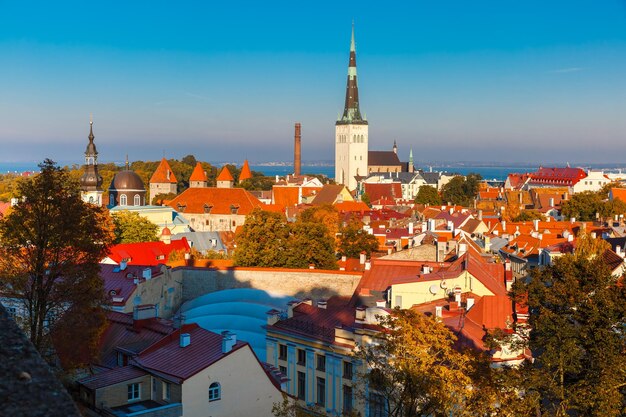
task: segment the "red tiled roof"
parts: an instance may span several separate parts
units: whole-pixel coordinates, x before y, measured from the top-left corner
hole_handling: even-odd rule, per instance
[[[587,176],[584,170],[577,168],[566,167],[562,168],[557,167],[551,168],[540,167],[535,173],[530,173],[531,181],[533,183],[574,186],[579,181]]]
[[[236,214],[247,215],[256,208],[263,208],[264,206],[260,201],[249,192],[242,188],[220,188],[211,187],[207,188],[189,188],[167,204],[176,210],[186,213],[194,213],[196,214],[205,213],[205,206],[210,208],[210,214],[232,214],[232,208],[237,207],[238,209]]]
[[[133,366],[126,366],[124,367],[119,367],[107,370],[103,372],[82,379],[78,381],[81,384],[90,389],[97,389],[127,381],[147,375],[145,371]]]
[[[338,196],[343,190],[346,186],[339,184],[325,184],[322,188],[318,193],[311,203],[314,205],[329,204],[333,204],[337,200]]]
[[[239,179],[240,182],[244,180],[252,178],[252,173],[249,166],[247,158],[244,162],[244,163],[240,172]]]
[[[153,174],[149,182],[152,183],[177,183],[177,180],[169,164],[165,158],[162,159],[156,170]]]
[[[393,183],[365,183],[363,184],[365,192],[367,193],[371,202],[380,200],[384,198],[394,201],[402,198],[402,190],[401,185],[398,181]]]
[[[200,162],[197,162],[196,166],[195,166],[189,179],[189,181],[193,181],[206,182],[208,179],[206,173],[203,168]]]
[[[238,340],[229,353],[222,353],[222,335],[201,328],[196,324],[188,324],[165,337],[139,354],[135,361],[140,367],[169,375],[182,381],[187,379],[201,371],[231,353],[245,346],[249,347],[248,343]],[[188,333],[190,337],[190,344],[184,348],[180,346],[179,338],[181,333]]]
[[[290,207],[294,206],[298,204],[298,200],[299,192],[298,187],[290,186],[273,186],[272,190],[273,198],[274,203],[282,207]]]
[[[216,180],[219,181],[234,181],[234,179],[227,166],[224,166],[217,178]]]
[[[170,245],[160,241],[152,242],[128,243],[115,245],[110,248],[108,257],[118,264],[124,259],[129,259],[127,264],[132,265],[154,266],[167,263],[169,255],[172,251],[181,250],[188,252],[190,248],[187,239],[184,237],[179,240],[172,240]]]
[[[336,203],[335,208],[340,212],[361,212],[368,211],[369,207],[364,202],[360,201],[344,201],[346,202]]]
[[[618,199],[624,202],[626,202],[626,188],[611,188],[610,193],[612,199]]]

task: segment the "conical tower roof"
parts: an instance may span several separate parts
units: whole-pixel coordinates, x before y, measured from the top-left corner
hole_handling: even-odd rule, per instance
[[[190,182],[192,181],[203,182],[207,182],[208,180],[206,173],[203,168],[200,162],[197,162],[197,163],[193,170],[189,180]]]
[[[219,181],[233,181],[234,183],[234,179],[227,166],[224,166],[222,170],[218,176],[216,180]]]
[[[247,158],[244,162],[243,166],[240,173],[239,180],[240,182],[245,180],[248,179],[252,178],[252,173],[249,166]]]
[[[162,158],[160,163],[156,170],[153,174],[149,182],[152,183],[172,183],[174,184],[178,182],[169,164],[165,158]]]

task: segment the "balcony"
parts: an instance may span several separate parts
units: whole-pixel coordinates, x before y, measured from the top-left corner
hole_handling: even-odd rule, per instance
[[[113,417],[182,417],[182,403],[162,403],[151,400],[147,400],[113,408],[105,408],[106,415]]]

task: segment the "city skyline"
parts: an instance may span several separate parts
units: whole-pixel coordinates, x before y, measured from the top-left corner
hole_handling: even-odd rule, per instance
[[[169,10],[164,2],[127,5],[45,4],[27,10],[20,4],[0,4],[0,55],[7,64],[0,66],[0,141],[4,148],[0,161],[36,161],[49,157],[60,161],[81,160],[89,129],[89,113],[94,113],[94,131],[101,161],[121,161],[128,152],[130,159],[179,158],[190,153],[203,160],[249,160],[253,163],[292,159],[294,122],[302,122],[303,160],[333,160],[335,121],[343,106],[351,24],[355,20],[361,109],[370,122],[370,149],[389,150],[396,139],[403,161],[412,146],[416,161],[568,162],[614,163],[624,159],[619,150],[626,132],[626,121],[622,116],[626,103],[626,9],[624,1],[605,2],[601,7],[591,1],[509,4],[489,0],[478,5],[455,2],[444,5],[418,4],[394,9],[366,3],[359,6],[320,4],[295,7],[287,3],[264,7],[252,3],[235,8],[195,3]]]

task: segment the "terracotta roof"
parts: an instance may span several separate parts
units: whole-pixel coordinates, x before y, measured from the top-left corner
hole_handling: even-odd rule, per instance
[[[262,208],[265,206],[260,201],[249,192],[241,188],[221,188],[210,187],[206,188],[189,188],[168,203],[169,206],[180,212],[197,214],[204,213],[210,208],[210,214],[232,214],[233,207],[237,207],[237,214],[246,215],[253,211],[256,208]]]
[[[233,352],[245,346],[250,346],[245,342],[238,340],[229,353],[222,353],[222,335],[201,328],[196,324],[188,324],[161,339],[139,354],[135,361],[137,365],[143,368],[165,374],[177,379],[182,382]],[[179,337],[182,332],[190,335],[190,344],[185,347],[180,347]]]
[[[325,184],[322,188],[318,193],[311,203],[311,204],[315,205],[328,204],[332,204],[336,201],[338,196],[346,186],[339,184]]]
[[[119,264],[124,259],[129,259],[127,264],[132,265],[153,266],[167,263],[169,255],[172,251],[177,250],[189,251],[190,248],[186,238],[184,237],[179,240],[174,240],[169,244],[160,241],[119,244],[112,246],[109,251],[108,257],[115,262]]]
[[[195,166],[189,179],[189,181],[195,181],[206,182],[208,179],[205,171],[202,166],[200,162],[197,162],[196,166]]]
[[[572,186],[587,176],[584,170],[577,168],[565,167],[563,168],[559,167],[547,168],[541,167],[535,173],[530,173],[531,183],[545,184],[562,185]]]
[[[97,389],[127,381],[147,375],[147,372],[136,367],[132,366],[127,366],[123,367],[119,367],[107,370],[103,372],[82,379],[78,381],[81,384],[90,389]]]
[[[177,183],[177,180],[169,164],[165,158],[162,159],[156,170],[153,174],[149,182],[152,183]]]
[[[402,198],[402,188],[401,183],[397,182],[392,183],[365,183],[363,184],[365,192],[367,193],[371,201],[377,201],[386,198],[390,199],[393,203],[397,199]]]
[[[402,164],[398,157],[396,153],[392,151],[368,151],[368,166],[397,166]]]
[[[290,186],[273,186],[272,190],[273,198],[274,203],[280,206],[285,207],[291,207],[297,205],[298,203],[299,190],[298,187]]]
[[[610,193],[612,199],[618,199],[624,202],[626,202],[626,188],[611,188]]]
[[[244,162],[244,163],[240,172],[239,179],[240,182],[244,180],[252,178],[252,173],[249,166],[247,158]]]
[[[216,181],[234,181],[234,179],[227,166],[224,166],[217,178]]]
[[[335,204],[335,208],[340,212],[362,212],[370,210],[370,208],[364,202],[360,201],[346,201]]]

